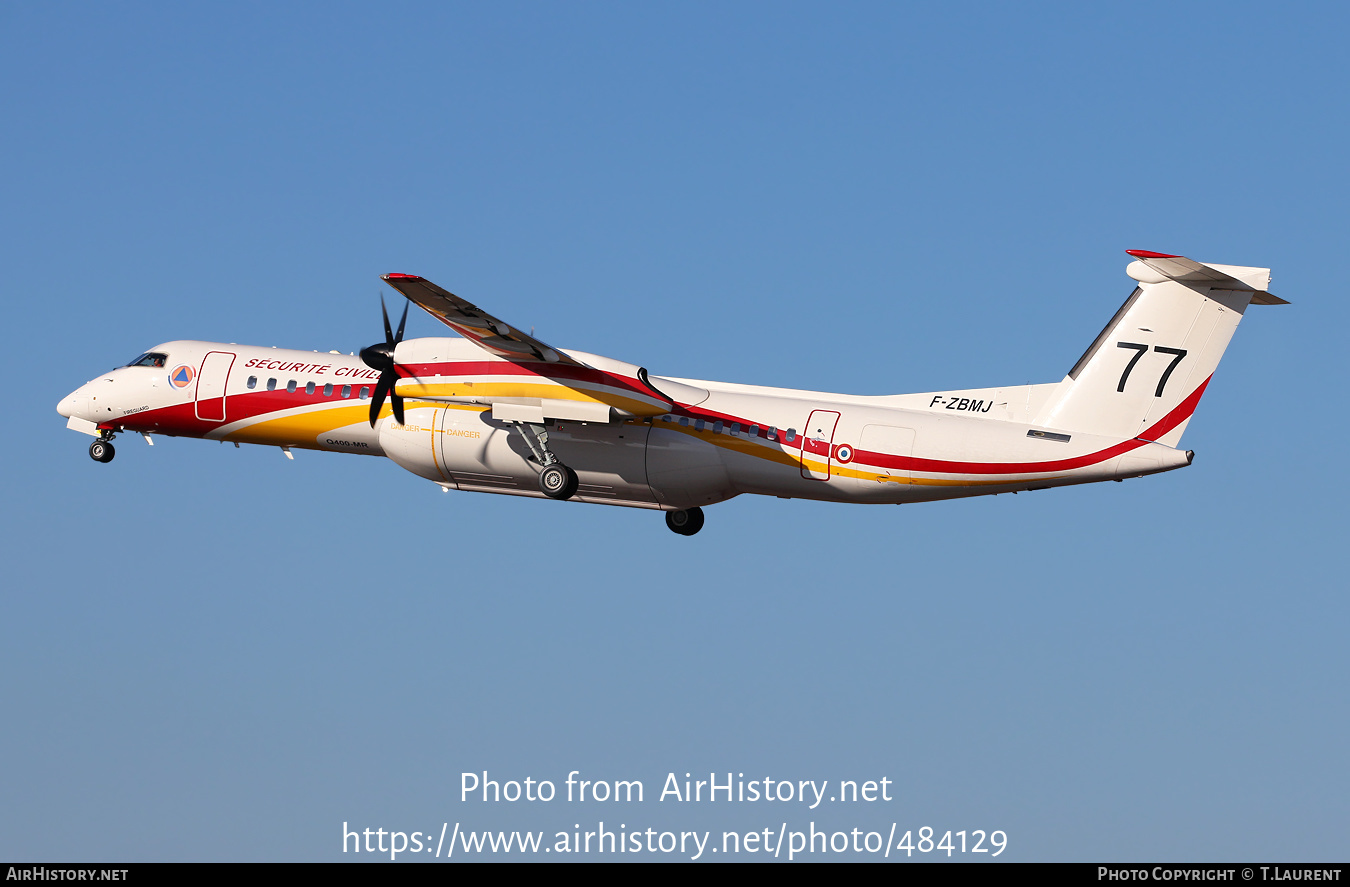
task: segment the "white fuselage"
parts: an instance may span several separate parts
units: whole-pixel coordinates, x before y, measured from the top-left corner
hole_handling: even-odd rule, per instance
[[[371,393],[379,375],[354,356],[190,341],[167,342],[149,353],[163,356],[163,366],[126,366],[101,375],[62,400],[58,409],[74,427],[92,433],[124,431],[386,456],[408,470],[448,488],[537,496],[540,466],[509,416],[509,406],[572,399],[577,417],[594,405],[586,392],[632,390],[632,409],[598,421],[548,419],[549,446],[578,476],[577,501],[674,510],[715,503],[743,493],[849,502],[900,503],[978,495],[1139,476],[1189,464],[1189,454],[1139,437],[1112,437],[1038,426],[1032,421],[1055,385],[869,397],[647,376],[636,367],[577,352],[566,353],[605,371],[602,378],[557,381],[555,367],[502,360],[461,338],[413,339],[398,345],[399,392],[407,392],[405,423],[395,422],[386,403],[373,429],[369,423]],[[1166,419],[1174,425],[1188,418],[1195,403]],[[643,393],[643,384],[667,397],[672,408]]]

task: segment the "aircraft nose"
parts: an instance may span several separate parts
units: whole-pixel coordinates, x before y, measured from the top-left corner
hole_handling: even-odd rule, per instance
[[[57,412],[62,416],[68,418],[76,417],[81,418],[88,418],[85,414],[89,405],[89,396],[86,385],[70,393],[57,404]]]

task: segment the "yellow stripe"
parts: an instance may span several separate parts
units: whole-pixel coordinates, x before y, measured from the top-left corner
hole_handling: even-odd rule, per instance
[[[254,443],[317,448],[316,439],[323,433],[348,425],[368,421],[369,406],[358,404],[305,412],[263,421],[228,433],[223,439]],[[796,451],[788,451],[747,438],[720,435],[710,430],[698,432],[692,426],[653,422],[653,427],[676,431],[703,439],[715,446],[789,467],[800,467],[801,461]],[[832,476],[891,483],[930,486],[984,486],[1056,479],[1067,475],[1038,476],[1016,480],[1007,479],[977,480],[884,476],[874,470],[866,471],[835,463],[829,466]],[[484,413],[489,408],[479,405],[467,405],[419,402],[405,405],[406,412],[416,409],[451,409]],[[827,466],[823,460],[806,459],[806,467],[824,474]],[[391,406],[387,403],[381,407],[379,419],[391,415]],[[573,391],[560,386],[560,391]],[[476,390],[489,386],[474,386]],[[552,386],[528,386],[539,388]]]
[[[270,419],[266,419],[228,433],[223,439],[265,444],[315,446],[318,436],[334,429],[368,420],[369,404],[338,407],[311,411]],[[387,404],[381,411],[381,415],[388,414],[389,408]]]
[[[513,382],[488,383],[456,381],[450,382],[415,382],[407,379],[398,381],[395,391],[404,396],[433,398],[446,397],[473,398],[477,397],[490,398],[502,397],[552,399],[602,404],[615,407],[638,416],[655,416],[666,412],[666,405],[609,392],[589,392],[562,385],[541,383]]]
[[[228,433],[221,439],[252,443],[317,448],[317,439],[320,435],[348,425],[360,424],[369,421],[369,401],[362,403],[311,410],[259,421]],[[482,411],[484,407],[421,402],[405,403],[405,412],[417,409],[455,409]],[[387,401],[381,408],[378,418],[382,419],[392,414],[392,407]]]

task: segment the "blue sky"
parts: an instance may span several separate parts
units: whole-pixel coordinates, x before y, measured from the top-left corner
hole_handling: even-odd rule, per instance
[[[0,857],[47,860],[340,860],[342,823],[411,831],[437,827],[564,830],[600,819],[659,829],[913,828],[1005,830],[1010,860],[1343,860],[1347,852],[1345,498],[1343,376],[1347,13],[1336,4],[1041,5],[453,4],[8,4],[0,8],[5,207],[0,226],[11,323],[3,369],[13,385],[0,600]],[[1125,248],[1273,268],[1272,290],[1294,304],[1249,312],[1183,440],[1198,456],[1189,470],[1123,483],[894,509],[743,497],[710,509],[699,537],[674,537],[652,513],[440,491],[385,461],[168,439],[152,448],[123,437],[115,464],[95,465],[53,408],[66,392],[156,343],[181,337],[350,352],[379,339],[380,273],[417,272],[552,343],[646,365],[653,373],[857,393],[895,393],[1059,380],[1128,293]],[[895,801],[813,810],[655,802],[667,772],[893,781]],[[460,773],[562,781],[572,769],[594,779],[643,779],[649,800],[628,806],[462,803]],[[412,315],[409,335],[441,335],[431,317]]]

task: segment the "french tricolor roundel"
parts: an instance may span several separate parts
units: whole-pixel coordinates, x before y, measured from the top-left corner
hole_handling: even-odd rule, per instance
[[[172,370],[169,375],[169,381],[175,388],[182,389],[190,385],[195,377],[195,373],[192,367],[188,365],[179,365]]]
[[[835,459],[840,462],[846,464],[852,460],[854,456],[854,452],[851,446],[846,444],[842,444],[837,447],[835,454]]]

